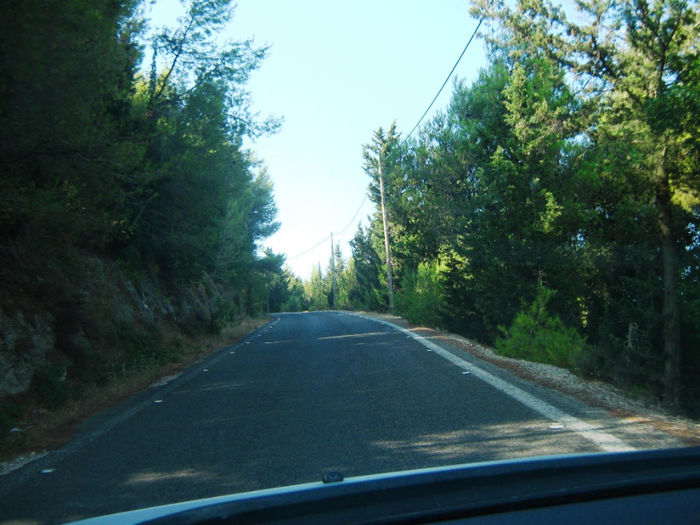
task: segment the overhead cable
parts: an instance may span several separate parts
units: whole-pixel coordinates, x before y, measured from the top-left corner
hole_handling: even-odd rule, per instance
[[[477,33],[484,19],[484,16],[482,16],[454,65],[434,97],[418,121],[406,137],[405,136],[404,142],[414,133],[428,113],[440,95],[459,64]]]
[[[325,237],[317,243],[311,247],[291,257],[287,258],[287,260],[292,260],[307,254],[317,248],[328,240],[334,234],[332,233]],[[367,199],[367,195],[365,195],[353,216],[347,224],[343,229],[336,233],[338,236],[343,234],[346,230],[352,226],[355,220],[359,214],[361,210]]]
[[[340,236],[341,235],[352,225],[360,212],[363,206],[367,199],[367,194],[365,194],[362,201],[357,209],[355,213],[348,223],[341,231],[336,233],[336,235]]]
[[[485,14],[479,19],[478,23],[452,68],[432,100],[417,122],[408,134],[402,141],[405,143],[411,135],[415,132],[429,112],[436,101],[449,81],[479,30],[484,20]],[[312,251],[329,239],[332,235],[328,235],[312,247],[288,259],[291,260],[302,256]],[[350,221],[337,235],[344,233],[353,223],[359,213],[367,198],[366,193],[360,205]]]
[[[292,260],[307,254],[317,248],[328,240],[330,239],[330,234],[329,234],[313,246],[293,256],[288,258],[287,260]]]

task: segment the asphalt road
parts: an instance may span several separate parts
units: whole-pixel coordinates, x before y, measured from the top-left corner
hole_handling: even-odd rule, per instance
[[[86,422],[68,445],[0,478],[0,522],[59,522],[184,500],[320,480],[325,472],[335,470],[349,476],[525,456],[601,451],[601,441],[580,429],[594,426],[597,433],[629,448],[652,448],[656,442],[652,434],[636,432],[604,413],[567,397],[526,382],[452,347],[431,348],[389,325],[348,314],[321,312],[275,315],[272,322],[233,347],[223,349],[166,384],[150,388],[129,401]],[[531,408],[540,402],[554,412]],[[495,385],[484,380],[483,373],[497,379]]]

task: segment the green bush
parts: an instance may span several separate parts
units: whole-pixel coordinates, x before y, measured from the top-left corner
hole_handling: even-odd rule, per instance
[[[439,327],[442,323],[441,313],[444,302],[444,296],[440,282],[440,271],[437,264],[420,263],[416,271],[408,272],[402,280],[401,289],[397,291],[395,298],[397,312],[414,324],[422,324],[432,327]]]
[[[495,346],[499,353],[505,356],[530,360],[573,369],[585,351],[586,341],[575,329],[565,326],[558,316],[549,314],[547,310],[547,304],[557,291],[541,286],[537,295],[531,305],[517,314],[510,328],[499,327],[505,336],[496,339]]]
[[[172,361],[176,350],[163,344],[163,335],[159,328],[155,326],[128,324],[124,323],[120,325],[119,344],[123,352],[123,357],[117,365],[122,375],[132,371],[139,371]]]
[[[35,389],[39,402],[46,407],[51,408],[56,408],[61,406],[70,398],[70,388],[66,378],[66,367],[55,363],[48,363],[35,372],[33,380]]]
[[[240,317],[239,311],[233,299],[231,298],[226,299],[222,298],[218,298],[216,302],[216,315],[214,320],[216,329],[220,330],[225,327],[235,325],[238,321]]]

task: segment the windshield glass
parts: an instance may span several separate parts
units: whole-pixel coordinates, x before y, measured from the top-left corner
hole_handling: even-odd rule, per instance
[[[35,2],[5,0],[0,7],[0,456],[0,522],[63,522],[169,503],[319,481],[330,471],[348,477],[559,454],[590,454],[699,445],[700,404],[700,87],[697,1],[529,1],[351,2],[260,0],[82,0]]]

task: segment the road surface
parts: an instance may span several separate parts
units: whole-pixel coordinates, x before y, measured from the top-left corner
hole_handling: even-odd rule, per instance
[[[600,410],[517,378],[458,349],[414,337],[398,327],[346,313],[276,314],[271,322],[233,347],[222,349],[168,383],[154,387],[84,423],[68,445],[0,478],[0,522],[61,522],[109,513],[191,499],[320,480],[326,471],[339,471],[348,476],[527,456],[655,447],[655,435],[635,432]]]

